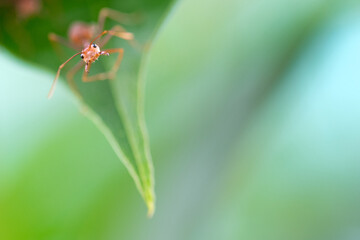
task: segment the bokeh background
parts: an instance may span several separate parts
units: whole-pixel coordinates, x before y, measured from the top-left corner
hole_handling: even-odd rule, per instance
[[[360,48],[360,3],[353,1],[307,0],[303,1],[269,0],[181,0],[176,3],[163,24],[150,53],[146,76],[146,116],[155,168],[157,211],[152,219],[146,218],[146,209],[130,177],[100,131],[80,113],[77,102],[65,85],[59,84],[55,97],[48,102],[45,97],[55,74],[16,58],[4,48],[0,48],[0,239],[8,240],[23,239],[101,239],[182,240],[186,239],[227,240],[302,240],[321,239],[355,240],[360,239]]]

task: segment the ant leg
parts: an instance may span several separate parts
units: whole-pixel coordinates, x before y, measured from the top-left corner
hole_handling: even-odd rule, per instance
[[[62,64],[59,67],[56,75],[52,85],[48,94],[48,98],[51,98],[54,92],[56,84],[60,74],[61,69],[71,60],[76,56],[82,53],[80,52],[79,52],[75,54],[67,60]]]
[[[109,55],[115,53],[119,53],[118,57],[116,61],[111,70],[111,71],[115,76],[115,74],[118,70],[120,66],[123,56],[124,51],[123,48],[118,48],[114,49],[104,50],[102,53],[102,55]]]
[[[49,41],[50,39],[51,44],[57,55],[60,59],[66,58],[64,52],[60,49],[59,44],[75,50],[78,51],[82,50],[80,49],[79,49],[73,44],[64,38],[53,33],[49,33],[48,36]]]
[[[91,64],[91,63],[85,66],[85,70],[82,77],[82,81],[85,82],[91,82],[96,81],[110,79],[114,77],[107,73],[100,73],[92,76],[88,76],[89,70],[90,72]]]
[[[53,33],[49,33],[48,36],[48,37],[52,44],[54,44],[55,43],[64,45],[77,51],[80,49],[75,45],[64,38]]]
[[[67,78],[68,84],[70,88],[77,96],[81,97],[80,91],[75,83],[74,78],[75,74],[84,66],[84,62],[82,61],[81,61],[70,70],[68,72],[66,76]]]
[[[123,50],[122,48],[118,48],[116,49],[112,49],[106,50],[101,52],[101,55],[108,55],[114,53],[119,53],[119,54],[115,63],[112,68],[109,72],[101,73],[92,76],[88,76],[88,71],[89,73],[91,66],[91,62],[90,64],[85,66],[85,70],[82,78],[83,82],[91,82],[101,80],[111,79],[115,78],[117,72],[120,66],[123,56]]]
[[[110,31],[111,32],[122,33],[122,35],[116,35],[110,34],[104,37],[98,44],[100,48],[101,48],[108,43],[107,42],[114,36],[117,36],[127,41],[128,41],[129,44],[136,49],[139,49],[140,47],[136,40],[134,38],[133,34],[129,32],[126,31],[126,29],[119,25],[115,25]]]
[[[100,11],[98,21],[98,31],[102,31],[103,30],[106,18],[109,18],[119,23],[128,23],[132,21],[129,21],[138,15],[139,14],[129,13],[131,14],[124,13],[108,8],[102,8]]]

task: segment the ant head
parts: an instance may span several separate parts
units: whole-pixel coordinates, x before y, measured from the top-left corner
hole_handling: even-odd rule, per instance
[[[101,52],[99,46],[93,43],[94,44],[91,44],[86,48],[83,50],[82,51],[80,56],[83,60],[83,61],[87,63],[92,62],[93,62],[98,59],[98,58],[101,54],[99,53]]]

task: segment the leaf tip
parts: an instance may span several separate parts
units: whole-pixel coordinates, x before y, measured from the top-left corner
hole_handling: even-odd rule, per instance
[[[148,209],[148,213],[147,214],[148,218],[152,218],[154,214],[155,210],[155,195],[153,189],[154,188],[150,188],[149,190],[148,188],[146,192],[145,190],[145,202]]]
[[[148,218],[152,218],[154,214],[155,210],[155,206],[154,201],[150,201],[152,202],[147,202],[147,206],[148,210],[147,214]]]

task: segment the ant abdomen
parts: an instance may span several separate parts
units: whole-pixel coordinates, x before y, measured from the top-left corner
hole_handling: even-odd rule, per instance
[[[95,34],[96,28],[93,24],[87,24],[83,22],[78,22],[71,23],[71,25],[68,32],[69,40],[78,47],[82,48],[90,43],[92,39]]]

